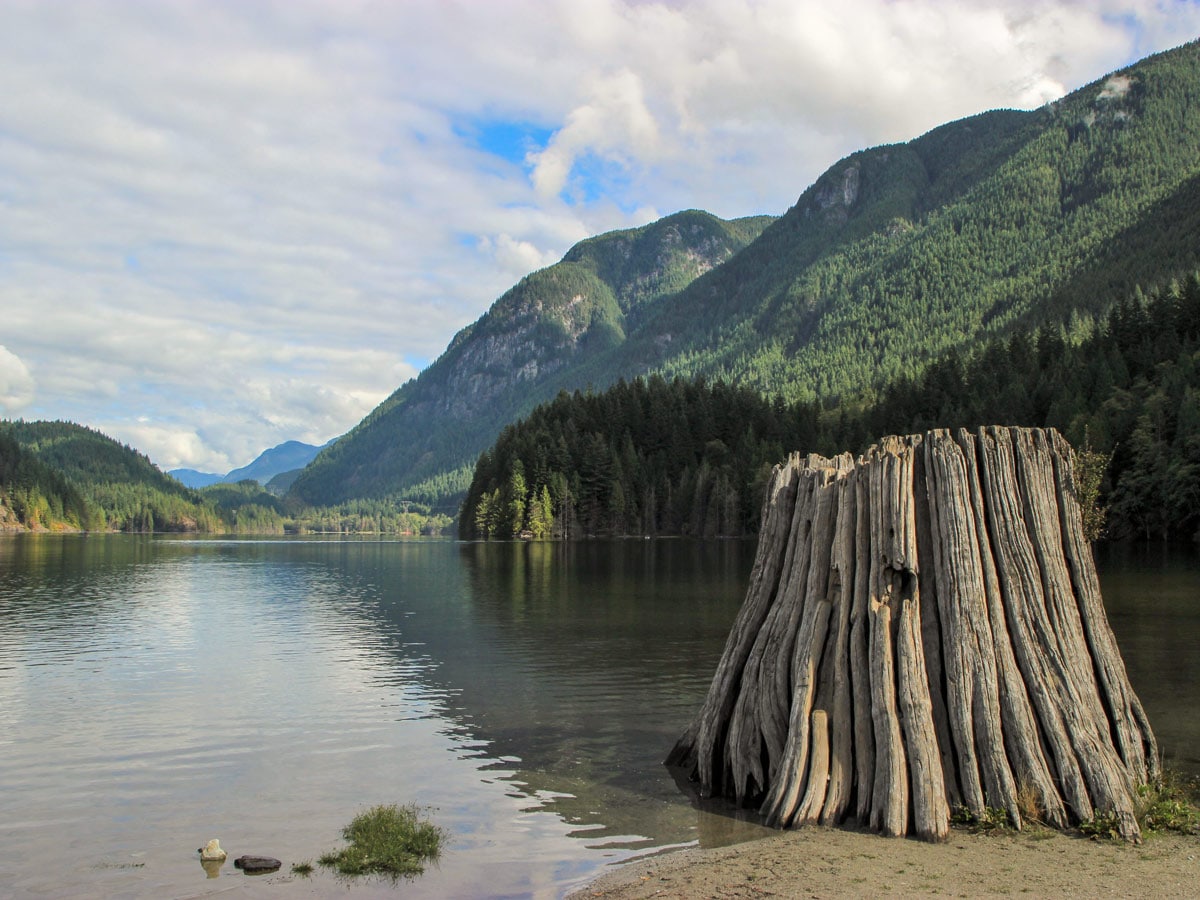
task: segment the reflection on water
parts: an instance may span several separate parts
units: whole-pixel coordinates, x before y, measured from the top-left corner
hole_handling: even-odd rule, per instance
[[[334,847],[342,828],[362,807],[383,802],[416,802],[453,835],[440,865],[403,889],[407,896],[556,896],[630,854],[687,843],[724,844],[765,834],[749,815],[697,808],[660,762],[702,701],[748,578],[754,546],[741,542],[634,541],[575,545],[296,540],[247,541],[47,536],[0,539],[0,779],[6,804],[0,826],[0,895],[185,896],[216,891],[394,894],[388,883],[342,885],[320,870],[309,882],[289,875],[290,866]],[[1197,770],[1198,724],[1189,712],[1200,698],[1198,570],[1194,554],[1161,559],[1112,552],[1101,560],[1103,586],[1122,651],[1168,756]],[[281,873],[251,880],[227,866],[209,880],[194,850],[214,836],[230,851],[283,858]]]
[[[703,698],[740,592],[747,544],[676,544],[669,553],[651,543],[631,542],[617,545],[464,545],[461,552],[467,568],[475,620],[494,628],[486,645],[491,652],[468,657],[446,657],[442,670],[462,691],[462,701],[473,731],[501,755],[522,759],[518,774],[531,788],[554,795],[548,806],[571,823],[589,831],[590,841],[630,847],[694,840],[694,819],[679,817],[677,789],[660,762]]]
[[[1167,764],[1200,777],[1200,642],[1200,553],[1194,545],[1168,546],[1103,547],[1096,556],[1106,608],[1133,685],[1145,707]]]
[[[288,879],[291,863],[313,858],[336,844],[342,826],[364,805],[416,801],[454,835],[440,866],[404,889],[409,896],[555,895],[636,850],[698,841],[745,840],[758,826],[694,810],[659,762],[702,698],[742,592],[753,548],[743,543],[638,542],[582,546],[432,542],[183,540],[117,537],[15,538],[0,542],[0,773],[7,809],[1,825],[0,893],[111,893],[167,897],[237,886],[260,893]],[[205,882],[194,849],[215,836],[235,855],[263,852],[286,860],[281,874],[249,883],[236,871]],[[354,885],[357,895],[392,892],[388,885]]]
[[[214,879],[219,877],[225,860],[207,859],[209,860],[201,859],[200,864],[208,879]]]

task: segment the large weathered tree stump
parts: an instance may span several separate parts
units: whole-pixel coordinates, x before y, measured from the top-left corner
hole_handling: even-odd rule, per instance
[[[689,767],[704,793],[756,805],[772,825],[835,824],[849,818],[889,835],[914,834],[935,842],[947,836],[952,808],[964,807],[978,817],[1002,808],[1017,829],[1029,814],[1058,827],[1113,814],[1126,840],[1141,839],[1134,813],[1135,788],[1158,774],[1157,748],[1147,718],[1129,682],[1105,613],[1073,486],[1071,448],[1055,430],[990,427],[885,438],[858,459],[794,455],[774,472],[763,507],[758,550],[747,593],[703,707],[666,762]]]

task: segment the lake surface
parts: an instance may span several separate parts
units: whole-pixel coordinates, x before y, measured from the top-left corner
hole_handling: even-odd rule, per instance
[[[248,896],[556,897],[585,883],[609,864],[661,848],[751,840],[770,832],[722,807],[699,808],[660,763],[703,699],[747,582],[754,549],[750,542],[627,541],[574,544],[466,544],[447,541],[233,540],[119,536],[16,536],[0,542],[0,896],[192,897],[223,891]],[[1099,560],[1105,599],[1130,673],[1169,761],[1200,774],[1200,559],[1187,550],[1107,551]],[[309,880],[290,875],[290,866],[339,846],[341,827],[368,805],[416,802],[451,835],[440,862],[412,882],[340,881],[320,868]],[[243,853],[273,855],[285,861],[279,873],[251,878],[233,869],[232,858]],[[213,836],[231,853],[218,878],[207,878],[195,850]]]

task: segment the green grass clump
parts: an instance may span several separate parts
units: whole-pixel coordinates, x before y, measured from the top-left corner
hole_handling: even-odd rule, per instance
[[[292,865],[291,870],[293,874],[304,877],[310,876],[314,870],[313,866],[309,861],[297,863]]]
[[[1200,834],[1200,779],[1186,777],[1180,773],[1167,770],[1155,783],[1139,786],[1137,800],[1138,821],[1143,830],[1158,832],[1173,832],[1183,834]]]
[[[369,874],[389,875],[394,878],[422,874],[426,861],[437,860],[446,832],[432,824],[421,820],[417,806],[378,805],[360,813],[343,830],[343,837],[351,843],[348,847],[322,855],[318,860],[321,865],[333,868],[340,874],[350,876]]]

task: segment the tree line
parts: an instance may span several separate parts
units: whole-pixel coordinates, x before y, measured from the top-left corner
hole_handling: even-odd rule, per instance
[[[459,517],[459,534],[465,538],[558,537],[623,534],[742,535],[749,531],[759,512],[755,492],[764,485],[772,464],[783,456],[792,436],[813,429],[816,406],[769,401],[752,389],[677,377],[670,381],[656,375],[618,383],[604,393],[564,392],[520,422],[505,429],[492,449],[480,457]]]
[[[8,519],[12,525],[19,525],[34,530],[95,530],[105,528],[106,518],[101,508],[89,500],[64,476],[29,453],[25,453],[11,435],[0,431],[0,513],[7,509],[8,516],[0,515],[0,522]]]
[[[1016,332],[1007,339],[995,339],[970,356],[947,353],[920,375],[895,381],[853,428],[854,436],[959,424],[997,423],[1057,427],[1078,448],[1086,447],[1111,459],[1100,495],[1108,510],[1108,537],[1170,540],[1195,538],[1200,527],[1200,277],[1194,274],[1180,283],[1173,283],[1149,294],[1137,291],[1113,307],[1082,341],[1068,342],[1061,327]]]

